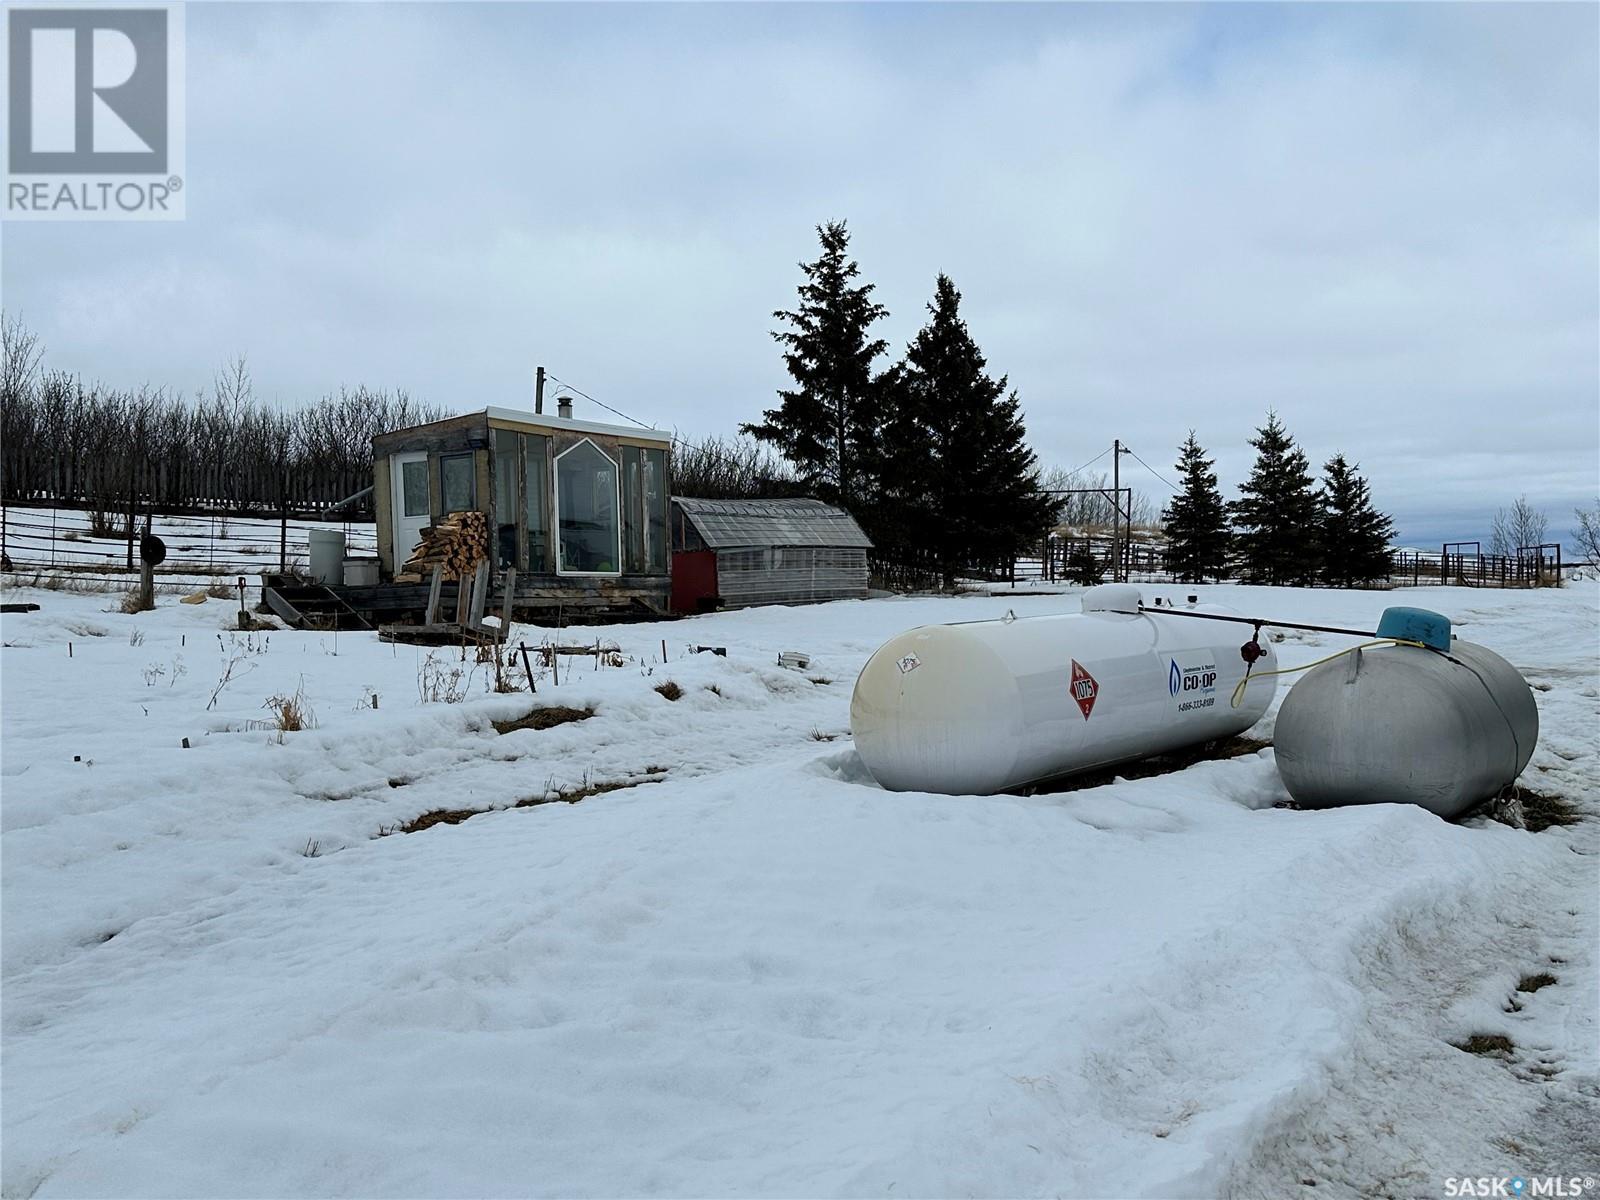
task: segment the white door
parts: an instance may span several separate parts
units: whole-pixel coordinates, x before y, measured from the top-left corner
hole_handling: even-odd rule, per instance
[[[399,572],[421,539],[421,530],[430,523],[427,453],[422,452],[394,455],[391,460],[392,509],[394,556],[394,571]]]

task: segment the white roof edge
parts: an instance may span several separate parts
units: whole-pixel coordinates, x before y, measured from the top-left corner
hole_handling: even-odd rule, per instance
[[[544,426],[548,428],[632,438],[637,440],[657,442],[666,445],[671,444],[672,434],[662,431],[638,426],[610,424],[536,413],[529,410],[518,410],[491,406],[484,409],[486,418]]]

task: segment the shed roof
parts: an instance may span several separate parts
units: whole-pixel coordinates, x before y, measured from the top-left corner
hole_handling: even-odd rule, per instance
[[[847,511],[814,499],[722,500],[674,496],[673,500],[711,549],[769,546],[807,546],[870,548],[872,543]]]

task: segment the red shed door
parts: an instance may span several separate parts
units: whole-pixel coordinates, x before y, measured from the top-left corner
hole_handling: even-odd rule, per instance
[[[698,551],[676,551],[672,554],[671,575],[671,607],[674,612],[691,613],[707,611],[715,606],[717,591],[716,556],[714,550]]]

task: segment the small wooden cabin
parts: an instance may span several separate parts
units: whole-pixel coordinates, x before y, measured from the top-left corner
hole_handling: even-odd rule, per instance
[[[868,552],[872,543],[847,511],[814,499],[721,500],[675,497],[672,501],[673,584],[672,608],[684,613],[767,604],[797,604],[839,599],[864,599],[868,593]]]
[[[422,530],[446,513],[476,509],[488,515],[496,590],[507,567],[517,569],[513,609],[520,615],[549,616],[559,609],[666,613],[670,594],[668,528],[670,435],[657,430],[491,407],[478,412],[394,431],[374,438],[374,491],[380,578],[398,593],[392,581],[420,540]]]

